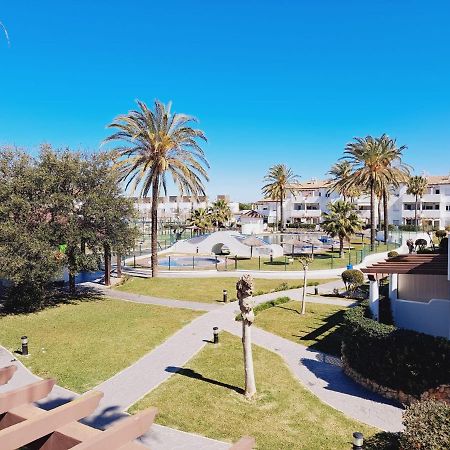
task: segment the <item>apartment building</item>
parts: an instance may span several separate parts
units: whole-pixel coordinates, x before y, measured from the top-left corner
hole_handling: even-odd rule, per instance
[[[307,182],[294,185],[294,192],[289,192],[283,206],[283,212],[286,223],[300,223],[319,224],[322,220],[323,213],[328,212],[328,205],[342,198],[335,192],[330,192],[330,182],[326,180],[319,180],[313,179]],[[443,176],[427,176],[428,184],[426,193],[419,199],[417,216],[421,225],[442,228],[450,226],[450,175]],[[389,200],[389,221],[395,225],[413,225],[415,214],[415,197],[407,194],[407,186],[403,185],[391,194]],[[272,199],[262,199],[254,204],[254,209],[264,216],[267,223],[275,223],[280,217],[280,205]],[[353,201],[363,221],[368,223],[370,218],[370,198],[366,194]]]
[[[231,202],[228,195],[218,195],[215,200],[211,200],[206,196],[167,196],[158,198],[158,219],[163,222],[185,222],[190,216],[192,211],[198,208],[208,208],[216,200],[225,200],[229,205],[233,214],[239,210],[239,204],[236,202]],[[151,217],[151,198],[141,198],[133,197],[134,204],[140,220],[150,221]]]

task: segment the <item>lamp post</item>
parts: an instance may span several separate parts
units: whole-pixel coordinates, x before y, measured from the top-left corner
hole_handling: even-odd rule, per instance
[[[23,356],[27,356],[29,354],[28,351],[28,337],[26,336],[22,336],[21,338],[22,354]]]
[[[214,344],[218,344],[219,342],[219,332],[218,327],[213,327],[213,340]]]
[[[223,302],[226,303],[228,302],[227,291],[226,289],[223,289]]]
[[[353,441],[352,439],[353,445],[353,450],[361,450],[363,449],[364,441],[363,434],[359,432],[354,432],[353,435]]]

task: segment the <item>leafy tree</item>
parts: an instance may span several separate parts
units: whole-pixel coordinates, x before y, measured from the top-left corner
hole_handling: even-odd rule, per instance
[[[352,166],[349,161],[343,160],[345,161],[339,161],[333,165],[328,173],[332,176],[331,182],[331,186],[329,191],[333,191],[337,192],[342,196],[344,201],[351,200],[359,197],[361,193],[361,189],[356,186],[351,185],[348,181],[351,177],[353,173]]]
[[[228,223],[232,216],[231,210],[227,202],[222,199],[220,199],[214,202],[209,210],[209,213],[211,217],[211,221],[215,224],[217,228],[224,227]]]
[[[262,189],[263,195],[267,198],[271,198],[280,203],[280,232],[284,227],[284,218],[283,203],[288,192],[295,193],[294,183],[298,183],[298,176],[293,173],[292,169],[283,164],[276,164],[270,168],[264,179],[266,183]]]
[[[146,197],[151,191],[151,261],[152,277],[157,276],[158,265],[157,256],[158,197],[161,189],[167,194],[167,176],[171,176],[181,195],[205,195],[204,180],[208,181],[206,170],[210,166],[205,158],[204,152],[198,143],[198,139],[206,141],[205,134],[201,130],[193,128],[188,124],[196,121],[195,117],[177,113],[171,114],[171,103],[165,105],[156,99],[153,110],[149,109],[146,104],[140,101],[137,102],[139,109],[117,117],[108,127],[119,130],[105,140],[118,142],[116,161],[117,167],[121,174],[121,179],[127,180],[127,187],[131,186],[133,192],[139,188],[141,196]]]
[[[344,254],[343,245],[344,247],[344,240],[350,240],[352,235],[361,230],[362,226],[361,220],[356,211],[356,208],[350,203],[340,200],[336,202],[329,204],[329,212],[324,214],[324,220],[321,225],[324,231],[333,238],[338,237],[340,245],[339,246],[340,258],[342,258]]]
[[[428,183],[427,184],[427,179],[421,176],[412,176],[408,181],[407,194],[415,196],[415,217],[414,221],[416,232],[418,229],[418,214],[419,198],[425,194]]]
[[[191,216],[188,220],[188,224],[197,228],[200,232],[204,232],[208,230],[212,227],[211,216],[208,211],[204,208],[197,208],[191,212]]]
[[[252,204],[250,203],[239,203],[239,209],[240,211],[245,210],[251,210],[252,208]]]

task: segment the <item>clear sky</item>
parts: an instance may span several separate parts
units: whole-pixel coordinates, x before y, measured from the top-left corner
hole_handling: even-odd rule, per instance
[[[304,180],[323,177],[330,165],[340,157],[345,144],[355,136],[387,133],[409,147],[405,159],[420,173],[447,174],[450,170],[450,3],[412,0],[372,1],[199,0],[160,2],[145,0],[49,0],[31,1],[1,0],[0,19],[9,31],[11,45],[0,35],[0,143],[22,146],[34,151],[43,142],[95,151],[108,132],[105,127],[117,114],[127,112],[138,98],[150,103],[156,98],[173,101],[174,110],[197,116],[209,139],[205,149],[211,165],[208,194],[230,193],[233,199],[244,201],[260,197],[261,180],[270,164],[285,162]]]

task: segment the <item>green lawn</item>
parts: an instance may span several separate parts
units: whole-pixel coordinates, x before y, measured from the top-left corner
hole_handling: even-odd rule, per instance
[[[298,271],[304,270],[298,259],[298,255],[294,255],[294,261],[289,263],[290,255],[285,257],[273,258],[272,263],[268,257],[254,258],[244,258],[238,257],[235,264],[235,256],[229,256],[226,266],[226,271],[231,271],[235,269],[242,270]],[[350,246],[355,247],[350,250],[350,258],[347,250],[343,258],[339,258],[339,254],[338,250],[315,254],[313,262],[309,266],[309,270],[318,270],[340,268],[347,266],[350,262],[353,266],[361,263],[362,258],[370,254],[368,245],[364,243],[364,247],[360,242],[352,242]],[[375,253],[385,252],[397,248],[392,244],[387,245],[381,244],[376,246]],[[218,270],[225,270],[225,266],[223,263]]]
[[[255,321],[255,325],[263,329],[305,346],[311,346],[312,349],[338,356],[340,355],[341,343],[341,336],[340,325],[343,319],[343,315],[347,308],[333,305],[310,303],[306,303],[306,313],[303,317],[300,313],[301,309],[301,304],[298,300],[287,303],[270,308],[263,311],[258,314]]]
[[[326,405],[308,391],[297,381],[279,356],[254,345],[254,362],[258,393],[254,400],[249,401],[241,394],[244,377],[241,340],[226,333],[220,333],[220,346],[209,345],[188,363],[182,372],[174,375],[132,407],[130,412],[134,413],[150,406],[156,406],[159,410],[157,422],[164,425],[222,440],[235,441],[240,437],[247,434],[255,437],[258,450],[283,450],[287,449],[310,450],[339,450],[351,448],[351,439],[353,431],[362,431],[366,437],[372,435],[376,430],[348,418],[341,413]]]
[[[223,294],[222,293],[223,289],[227,289],[228,293],[228,300],[236,300],[236,287],[237,277],[223,278],[219,277],[211,278],[145,278],[132,277],[116,288],[121,291],[159,297],[202,302],[207,302],[222,301]],[[255,279],[255,295],[273,291],[282,287],[287,288],[295,288],[303,286],[302,280],[264,279]],[[309,280],[307,284],[311,284],[315,282],[324,283],[331,280],[324,279],[322,280]]]
[[[170,308],[104,299],[77,302],[47,309],[37,313],[22,315],[13,315],[0,317],[0,344],[13,352],[20,347],[20,337],[26,334],[29,338],[29,357],[17,356],[32,372],[42,377],[55,377],[58,384],[77,392],[85,392],[125,368],[161,343],[176,331],[200,314],[190,310]]]

